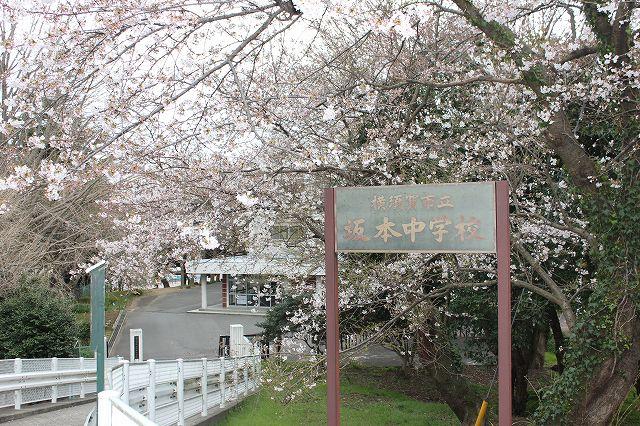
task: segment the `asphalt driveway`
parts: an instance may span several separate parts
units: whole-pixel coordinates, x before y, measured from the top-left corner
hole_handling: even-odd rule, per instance
[[[119,334],[110,353],[113,356],[119,355],[129,359],[129,330],[139,328],[143,329],[143,359],[163,359],[217,357],[219,335],[228,335],[230,324],[243,324],[245,334],[254,334],[261,330],[255,324],[265,319],[259,316],[187,313],[200,307],[200,286],[192,288],[172,288],[152,290],[135,301],[128,311],[124,325]],[[213,284],[207,286],[207,297],[210,306],[221,302],[221,286]]]

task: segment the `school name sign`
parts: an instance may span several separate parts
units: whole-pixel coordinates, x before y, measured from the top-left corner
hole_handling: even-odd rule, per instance
[[[449,252],[496,253],[496,207],[494,182],[368,187],[335,188],[336,242],[338,252],[420,252],[445,253]]]

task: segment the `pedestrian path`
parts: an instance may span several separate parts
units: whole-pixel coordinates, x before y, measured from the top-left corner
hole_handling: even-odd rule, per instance
[[[83,426],[89,412],[95,407],[95,402],[91,403],[76,405],[61,409],[35,414],[9,421],[4,424],[1,418],[0,423],[9,426]],[[36,406],[43,404],[34,404]]]

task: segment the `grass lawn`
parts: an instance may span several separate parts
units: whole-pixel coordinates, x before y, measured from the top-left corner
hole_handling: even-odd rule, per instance
[[[544,365],[546,368],[550,368],[557,365],[557,358],[555,354],[556,353],[549,352],[545,352],[544,359]]]
[[[341,423],[345,425],[425,425],[440,426],[459,425],[458,421],[447,405],[435,402],[425,402],[413,399],[401,393],[364,384],[362,375],[375,369],[359,369],[357,380],[346,373],[341,380]],[[317,425],[326,424],[326,385],[320,385],[292,402],[283,406],[278,400],[283,396],[267,386],[232,410],[221,424],[229,426],[250,425]],[[376,382],[374,377],[372,383]]]

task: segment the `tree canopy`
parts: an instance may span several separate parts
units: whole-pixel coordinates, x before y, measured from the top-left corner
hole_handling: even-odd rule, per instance
[[[637,377],[640,358],[640,323],[637,318],[640,190],[638,186],[638,12],[634,1],[473,0],[429,1],[219,1],[215,2],[137,1],[22,2],[4,0],[0,31],[2,94],[0,193],[0,242],[7,253],[0,266],[3,285],[16,282],[22,270],[36,268],[52,272],[66,282],[96,257],[107,257],[121,284],[149,281],[172,262],[195,256],[204,249],[217,255],[274,249],[265,231],[273,224],[289,223],[305,230],[295,247],[285,248],[303,262],[321,261],[323,246],[322,187],[340,186],[508,180],[510,189],[514,300],[523,299],[521,314],[531,322],[516,323],[523,349],[537,332],[534,325],[567,322],[566,344],[559,344],[565,367],[555,383],[541,393],[542,403],[536,415],[539,423],[609,424]],[[495,285],[495,259],[488,255],[348,255],[342,261],[341,309],[385,310],[392,322],[402,320],[426,349],[449,347],[452,326],[486,333],[489,351],[494,322],[476,308],[490,306]],[[300,279],[291,296],[302,302],[286,316],[300,336],[322,334],[323,292]],[[370,326],[382,335],[390,329],[383,320]],[[456,363],[455,353],[446,352],[443,362]]]

